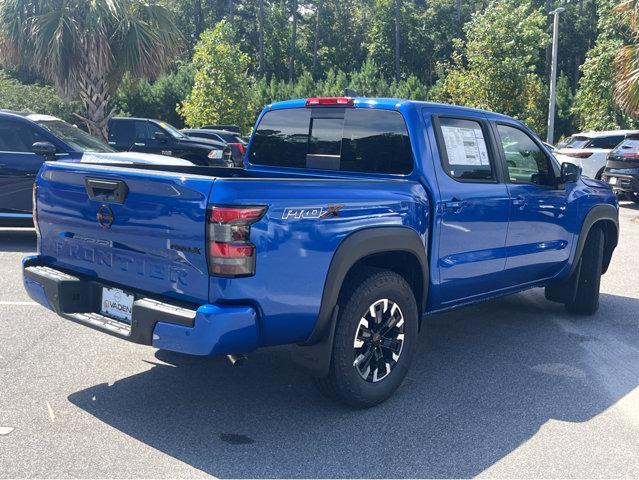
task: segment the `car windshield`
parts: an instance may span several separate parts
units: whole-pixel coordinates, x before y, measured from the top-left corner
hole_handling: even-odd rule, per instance
[[[588,137],[577,136],[573,136],[575,137],[570,138],[568,142],[566,143],[565,148],[570,148],[579,149],[583,148],[587,145],[590,140]]]
[[[82,152],[113,152],[116,151],[106,144],[77,127],[71,125],[61,120],[38,120],[36,123],[76,150]]]
[[[175,138],[186,138],[187,136],[168,123],[163,122],[159,122],[159,126],[169,133],[169,134]]]

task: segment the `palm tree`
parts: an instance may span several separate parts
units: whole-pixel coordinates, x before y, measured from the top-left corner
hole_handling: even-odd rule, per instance
[[[259,41],[258,39],[259,47],[259,65],[258,70],[261,76],[263,75],[265,70],[265,64],[264,41],[264,25],[265,21],[264,6],[264,0],[259,0],[258,21],[258,33]]]
[[[617,6],[614,11],[620,18],[620,20],[628,22],[633,40],[631,44],[622,47],[616,56],[615,63],[616,70],[615,99],[617,103],[625,112],[634,117],[639,117],[639,1],[635,0],[626,0]]]
[[[173,61],[182,44],[182,37],[167,10],[151,0],[0,0],[0,59],[8,64],[28,67],[47,77],[65,98],[80,98],[86,113],[81,117],[93,135],[106,139],[108,122],[115,112],[109,108],[111,96],[126,71],[137,76],[154,77]]]
[[[311,73],[314,77],[316,73],[317,58],[318,56],[319,41],[320,31],[320,19],[323,5],[323,1],[319,0],[316,9],[315,27],[314,34],[312,61]]]
[[[294,72],[294,63],[296,47],[297,32],[298,10],[298,0],[293,0],[292,5],[292,23],[291,40],[289,60],[289,82],[293,82]]]

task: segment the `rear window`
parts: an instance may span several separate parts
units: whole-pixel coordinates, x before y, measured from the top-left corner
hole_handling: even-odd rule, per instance
[[[612,153],[617,154],[621,154],[628,153],[626,154],[635,153],[639,153],[639,138],[635,137],[630,137],[632,138],[627,138],[623,140],[620,144],[616,146]]]
[[[293,168],[304,168],[358,172],[394,174],[407,174],[413,170],[412,152],[404,120],[399,112],[373,109],[341,108],[332,107],[328,108],[307,108],[275,110],[265,114],[256,130],[249,156],[251,164]]]
[[[574,136],[569,139],[565,145],[566,148],[573,148],[578,149],[585,148],[586,144],[591,140],[587,137]]]

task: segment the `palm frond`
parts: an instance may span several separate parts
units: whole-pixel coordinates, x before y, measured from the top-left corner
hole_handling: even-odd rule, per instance
[[[639,117],[639,45],[636,44],[623,47],[617,55],[615,63],[616,71],[615,99],[618,105],[631,116]]]

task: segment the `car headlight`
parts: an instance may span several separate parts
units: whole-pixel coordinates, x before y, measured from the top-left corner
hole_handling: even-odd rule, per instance
[[[209,159],[221,159],[223,155],[223,151],[220,149],[213,149],[207,155]]]

